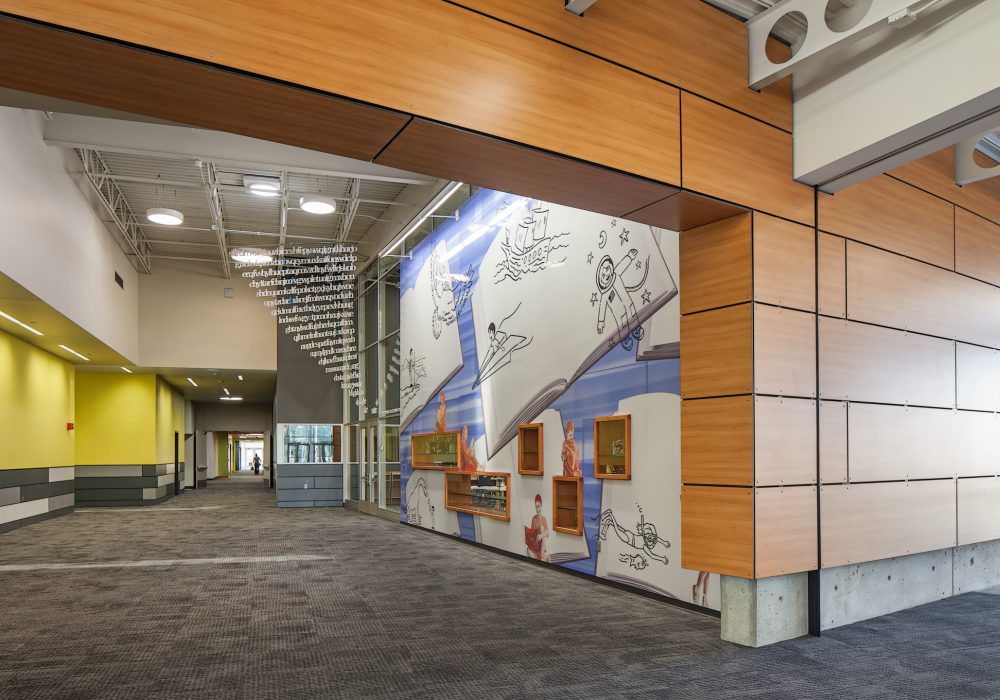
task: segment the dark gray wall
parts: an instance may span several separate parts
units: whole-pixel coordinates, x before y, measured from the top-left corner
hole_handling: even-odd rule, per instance
[[[277,383],[274,414],[274,423],[343,423],[342,385],[332,380],[309,354],[298,346],[292,339],[291,334],[285,334],[279,324],[277,347]]]
[[[226,432],[265,432],[271,430],[274,421],[272,404],[266,403],[249,403],[195,402],[193,406],[194,414],[194,428],[199,431]]]

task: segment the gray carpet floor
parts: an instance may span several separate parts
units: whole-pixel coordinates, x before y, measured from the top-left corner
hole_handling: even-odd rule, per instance
[[[278,509],[260,477],[234,477],[151,508],[88,509],[0,536],[0,698],[429,698],[860,698],[899,699],[1000,698],[1000,595],[971,594],[832,631],[820,639],[805,638],[754,651],[719,641],[718,620],[346,509]],[[105,563],[102,568],[79,568],[79,564]]]

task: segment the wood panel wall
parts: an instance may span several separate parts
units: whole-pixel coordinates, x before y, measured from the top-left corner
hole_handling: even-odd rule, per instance
[[[692,338],[712,338],[713,350],[704,355],[682,330],[683,443],[682,479],[699,487],[699,507],[706,510],[713,498],[728,502],[732,488],[752,495],[753,517],[741,521],[755,533],[718,532],[719,541],[699,540],[706,551],[684,553],[724,574],[753,569],[755,577],[838,566],[1000,538],[1000,508],[995,507],[1000,481],[1000,223],[895,176],[882,176],[833,196],[817,195],[818,219],[814,228],[780,216],[758,211],[681,233],[681,280],[687,300],[682,309],[682,329],[698,329]],[[753,550],[732,548],[726,537],[752,542]],[[717,450],[727,431],[739,448]],[[716,384],[738,367],[742,381]],[[745,320],[739,327],[718,321],[737,317]],[[749,344],[753,357],[740,359]]]
[[[1000,510],[995,506],[1000,462],[1000,227],[992,218],[1000,214],[997,184],[981,184],[969,191],[953,185],[949,155],[940,153],[830,196],[819,195],[819,330],[820,559],[825,568],[1000,538]]]
[[[818,563],[816,348],[816,233],[813,228],[758,211],[682,232],[680,241],[681,299],[682,480],[687,497],[682,498],[683,566],[738,576],[763,577],[814,569]],[[740,517],[712,530],[712,536],[688,539],[705,521],[706,513],[730,511],[739,503]]]

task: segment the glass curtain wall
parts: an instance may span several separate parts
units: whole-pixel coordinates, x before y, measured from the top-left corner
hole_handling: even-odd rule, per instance
[[[347,432],[350,440],[349,454],[358,456],[350,461],[351,497],[385,508],[394,510],[400,507],[400,454],[399,445],[400,391],[399,380],[400,358],[400,296],[400,256],[386,257],[372,261],[358,276],[355,319],[359,351],[360,391],[353,397],[345,390],[345,418],[350,426]],[[478,188],[466,186],[457,192],[438,213],[410,235],[396,253],[407,254],[445,219],[453,216]]]

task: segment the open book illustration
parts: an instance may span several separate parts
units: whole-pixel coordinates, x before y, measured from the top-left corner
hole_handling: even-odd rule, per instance
[[[549,409],[543,412],[536,422],[542,423],[545,437],[544,454],[545,474],[541,477],[518,474],[511,466],[517,464],[516,443],[510,443],[498,452],[495,457],[486,461],[486,471],[511,471],[511,494],[510,523],[477,516],[477,541],[552,563],[564,563],[590,558],[590,552],[586,537],[557,532],[553,528],[552,500],[554,496],[551,475],[563,474],[560,454],[564,440],[563,422],[558,411]]]
[[[667,303],[644,324],[644,333],[639,342],[637,359],[642,360],[673,359],[680,357],[680,293]],[[658,243],[666,264],[671,271],[679,271],[679,233],[670,230],[653,228],[652,232]]]
[[[417,275],[414,286],[402,295],[400,314],[400,382],[401,430],[406,428],[426,405],[462,367],[463,363],[457,316],[467,302],[469,282],[451,274],[446,243],[442,241],[435,246]]]
[[[527,199],[525,209],[512,211],[481,261],[479,280],[471,296],[479,372],[476,381],[481,390],[487,452],[491,456],[516,435],[517,424],[533,419],[604,355],[618,346],[634,352],[644,336],[643,324],[677,294],[677,287],[650,226]]]
[[[631,397],[620,402],[618,414],[631,414],[631,446],[633,463],[651,467],[633,470],[630,481],[603,480],[598,525],[596,575],[615,581],[715,609],[720,607],[719,578],[715,575],[681,568],[681,551],[680,396],[667,393],[650,393]]]

